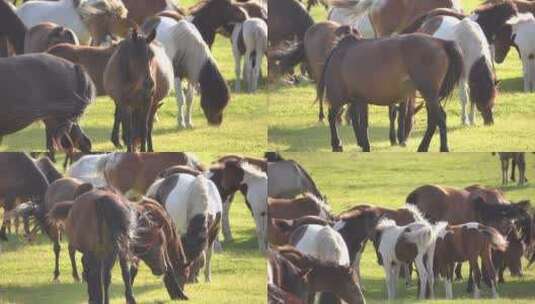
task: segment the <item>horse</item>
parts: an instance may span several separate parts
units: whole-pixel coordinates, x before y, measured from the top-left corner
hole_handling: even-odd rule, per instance
[[[512,163],[511,180],[513,181],[515,180],[514,176],[515,166],[518,166],[519,172],[519,176],[518,185],[520,186],[524,185],[527,181],[525,174],[526,165],[525,162],[525,152],[498,152],[499,158],[500,158],[502,178],[502,185],[507,185],[509,181],[508,171],[510,159]]]
[[[4,43],[7,48],[7,41],[14,50],[16,54],[24,54],[24,41],[27,30],[27,28],[22,21],[16,14],[14,6],[6,1],[0,1],[0,40],[5,42]],[[8,54],[7,49],[0,49],[0,57],[7,57]]]
[[[66,150],[74,149],[69,133],[87,107],[95,99],[95,87],[89,76],[80,66],[48,54],[29,54],[0,59],[0,91],[5,92],[2,101],[2,106],[5,110],[0,115],[0,137],[19,131],[36,121],[42,120],[45,124],[46,140],[46,147],[50,152],[57,149]],[[29,86],[33,90],[26,90]]]
[[[418,271],[419,279],[419,299],[425,299],[429,291],[430,298],[434,297],[433,287],[434,283],[433,260],[435,248],[435,242],[438,231],[447,225],[444,221],[433,226],[421,216],[416,208],[413,208],[416,221],[403,226],[397,225],[395,221],[390,219],[383,219],[377,224],[376,231],[373,242],[379,259],[385,270],[385,279],[387,286],[388,299],[393,300],[396,295],[396,286],[401,264],[409,264],[414,262]]]
[[[240,186],[244,188],[243,192],[254,219],[256,228],[256,232],[259,250],[265,251],[267,243],[267,228],[268,208],[267,204],[268,196],[268,177],[266,173],[245,161],[227,161],[223,171],[222,186],[228,188],[227,184],[232,180],[233,184],[236,179]]]
[[[453,299],[452,282],[454,267],[455,263],[469,261],[472,274],[475,280],[473,295],[476,299],[480,297],[480,282],[481,274],[478,262],[478,257],[481,258],[483,269],[483,275],[490,284],[492,291],[492,297],[497,299],[498,295],[496,289],[496,274],[491,255],[491,250],[505,251],[508,245],[504,237],[494,228],[475,222],[464,223],[466,224],[443,227],[438,233],[436,243],[434,261],[434,266],[436,273],[441,275],[444,280],[445,291],[447,299]]]
[[[0,232],[0,240],[7,241],[6,230],[6,221],[5,214],[14,208],[17,200],[30,200],[38,204],[43,204],[46,190],[49,184],[48,180],[43,173],[27,154],[14,152],[10,153],[0,153],[0,165],[3,169],[3,174],[0,175],[0,199],[2,200],[4,209],[4,218]]]
[[[323,219],[328,220],[332,218],[330,214],[330,207],[320,198],[316,197],[310,193],[304,193],[302,197],[291,199],[272,198],[268,197],[268,213],[271,217],[283,219],[293,219],[308,215],[318,216]]]
[[[328,13],[327,20],[338,23],[341,25],[348,25],[355,29],[360,33],[363,38],[376,38],[375,31],[367,14],[356,17],[352,15],[351,10],[342,8],[335,7],[330,9]]]
[[[17,10],[17,14],[22,20],[27,27],[32,27],[40,23],[49,21],[73,30],[78,38],[81,44],[91,44],[99,45],[105,41],[107,36],[115,34],[121,36],[125,36],[130,24],[127,20],[127,10],[121,1],[113,0],[100,0],[96,1],[80,0],[61,0],[57,1],[32,1],[22,4]],[[102,25],[108,25],[109,28],[102,30]]]
[[[287,246],[278,248],[280,254],[300,269],[309,272],[305,277],[305,282],[308,282],[308,303],[314,303],[315,294],[320,291],[320,303],[337,303],[340,299],[348,303],[366,303],[358,281],[355,280],[352,270],[346,262],[344,254],[345,246],[340,242],[339,235],[336,238],[336,232],[328,234],[329,226],[321,227],[318,231],[314,225],[306,225],[298,228],[296,232],[300,230],[310,236],[317,232],[319,237],[326,242],[325,245],[335,245],[338,247],[320,246],[304,247],[301,244],[302,249],[296,246]],[[329,252],[342,254],[337,257],[332,255],[324,256],[322,255]],[[300,241],[303,245],[304,240]]]
[[[103,170],[104,170],[106,163],[110,158],[110,154],[96,154],[92,155],[87,155],[83,156],[78,160],[72,164],[66,172],[66,176],[72,177],[87,183],[91,184],[96,188],[104,187],[108,186]]]
[[[368,103],[379,105],[391,105],[413,95],[417,89],[424,97],[428,114],[427,129],[417,151],[427,151],[437,125],[440,132],[440,151],[448,151],[446,116],[440,101],[449,96],[461,78],[463,66],[463,60],[461,51],[455,42],[438,39],[421,34],[410,34],[391,38],[375,39],[362,39],[349,35],[340,40],[330,54],[326,62],[317,86],[317,96],[320,102],[320,118],[323,117],[322,105],[325,94],[330,107],[328,117],[331,134],[332,151],[343,151],[336,120],[341,108],[346,103],[351,103],[352,125],[358,145],[365,151],[370,150],[367,132],[368,124]],[[376,77],[372,80],[369,76],[371,69]],[[424,63],[421,58],[433,58]],[[385,90],[384,83],[388,83],[389,90]],[[358,71],[354,70],[354,66],[359,66]],[[384,58],[389,58],[387,65]],[[396,73],[392,73],[394,65]],[[408,48],[412,51],[402,51]],[[352,84],[350,88],[347,84]]]
[[[195,26],[210,49],[212,46],[215,40],[216,31],[221,27],[228,24],[236,23],[240,23],[246,20],[248,16],[245,10],[240,6],[230,0],[204,0],[199,2],[193,7],[189,8],[190,20]]]
[[[221,198],[215,184],[203,175],[194,176],[189,174],[176,173],[157,180],[153,183],[147,191],[146,196],[154,199],[164,206],[175,224],[177,232],[182,238],[182,241],[188,261],[197,261],[204,253],[206,262],[205,269],[205,282],[211,282],[211,257],[213,253],[213,246],[219,232],[220,222],[222,210],[222,205]]]
[[[127,259],[130,254],[130,247],[134,241],[135,222],[136,218],[134,209],[117,193],[109,189],[96,189],[83,193],[74,200],[57,203],[47,214],[48,218],[53,225],[64,225],[64,229],[72,248],[83,253],[82,260],[84,272],[84,277],[88,283],[89,303],[109,303],[109,288],[111,281],[111,271],[118,256],[125,286],[125,297],[127,303],[135,303],[132,288],[130,271],[127,264]]]
[[[467,18],[460,20],[454,17],[448,16],[437,16],[426,19],[417,31],[431,35],[434,37],[457,42],[462,51],[464,60],[464,72],[459,84],[460,88],[459,92],[461,103],[461,123],[465,125],[475,125],[475,119],[474,106],[476,106],[482,115],[485,125],[489,125],[493,123],[492,109],[494,104],[497,93],[497,83],[492,63],[493,61],[490,51],[490,47],[484,33],[478,23]],[[470,111],[467,116],[467,110],[468,96],[470,96]]]
[[[28,29],[24,41],[24,53],[39,53],[44,52],[55,45],[63,43],[66,43],[74,45],[79,45],[79,41],[75,33],[69,29],[50,22],[43,22]]]
[[[219,126],[223,120],[223,112],[230,99],[229,90],[215,60],[212,55],[208,46],[203,39],[201,34],[193,24],[185,20],[178,21],[169,17],[155,17],[146,21],[142,30],[146,32],[156,29],[156,39],[164,46],[166,54],[173,63],[175,88],[178,112],[177,121],[179,128],[192,128],[191,116],[194,90],[195,85],[200,87],[201,107],[209,124]],[[188,79],[188,87],[185,98],[183,93],[181,79]]]
[[[96,166],[97,172],[101,173],[107,184],[115,188],[126,196],[129,197],[144,195],[157,178],[159,174],[168,168],[177,165],[186,165],[197,170],[201,168],[199,162],[193,154],[180,152],[164,152],[162,153],[117,153],[109,154],[103,162]]]
[[[123,139],[129,152],[135,151],[139,143],[141,152],[149,151],[153,153],[152,133],[155,115],[163,100],[173,88],[173,67],[163,48],[158,43],[152,43],[156,36],[156,31],[152,31],[148,36],[141,35],[135,28],[127,39],[122,40],[117,46],[106,66],[103,78],[105,92],[115,101],[115,119],[111,137],[111,141],[116,147],[120,147],[119,136],[119,126],[121,121],[123,129]]]
[[[269,249],[267,253],[267,260],[268,286],[273,286],[285,292],[284,298],[290,298],[295,302],[301,304],[308,303],[310,285],[309,278],[307,275],[308,269],[302,269],[292,263],[291,261],[275,250]],[[277,301],[268,301],[268,303],[279,304],[288,304],[293,303],[285,301],[288,299],[277,299]],[[268,289],[268,299],[274,297],[272,290]],[[290,247],[288,246],[283,249],[290,249]]]
[[[268,40],[267,36],[268,32],[267,25],[265,21],[259,18],[247,18],[244,22],[236,24],[234,27],[231,40],[232,44],[232,50],[235,63],[235,73],[236,77],[235,88],[236,93],[240,91],[241,57],[244,56],[243,77],[248,87],[248,91],[252,92],[256,91],[260,75],[260,71],[262,63],[262,59],[268,48]]]
[[[117,48],[117,43],[106,47],[96,46],[77,45],[62,43],[47,49],[47,53],[51,54],[58,57],[63,58],[84,67],[84,68],[90,76],[96,87],[97,93],[96,91],[97,96],[105,96],[106,92],[104,88],[103,78],[106,67],[109,60]]]
[[[290,243],[290,239],[292,232],[296,230],[299,226],[312,224],[324,226],[330,225],[333,223],[318,216],[312,215],[307,215],[289,220],[273,217],[269,214],[268,225],[268,241],[270,245],[275,246],[279,246],[286,245]]]
[[[245,161],[257,167],[262,170],[262,171],[267,173],[268,160],[267,162],[267,160],[263,158],[259,158],[234,154],[227,154],[217,159],[214,163],[218,163],[223,164],[227,162],[228,161]]]
[[[314,181],[305,168],[303,168],[300,164],[293,160],[280,160],[278,161],[269,161],[267,165],[267,170],[269,178],[268,181],[268,196],[274,198],[293,198],[300,193],[309,192],[313,194],[314,196],[325,199],[323,195],[322,195]]]
[[[156,0],[158,1],[150,0],[123,0],[123,2],[128,11],[127,19],[132,21],[139,25],[143,24],[147,18],[157,14],[163,11],[171,11],[184,15],[186,13],[173,3],[173,1],[167,0]]]

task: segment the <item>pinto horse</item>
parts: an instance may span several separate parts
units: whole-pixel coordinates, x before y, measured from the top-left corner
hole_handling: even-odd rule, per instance
[[[159,45],[151,42],[157,37],[154,30],[146,37],[140,34],[134,29],[129,37],[121,41],[110,59],[104,72],[104,89],[115,102],[115,119],[111,139],[116,147],[120,147],[119,138],[119,124],[122,123],[123,131],[123,139],[129,152],[135,151],[139,142],[141,152],[149,151],[153,153],[152,133],[155,115],[163,100],[173,88],[173,67],[163,48]]]
[[[132,288],[130,271],[127,264],[127,259],[130,254],[129,248],[134,241],[133,236],[135,229],[135,211],[121,195],[109,189],[89,190],[72,201],[58,202],[48,213],[48,218],[53,225],[64,225],[71,247],[83,253],[82,261],[84,270],[84,276],[88,283],[89,303],[109,303],[109,288],[111,281],[111,271],[118,256],[125,285],[125,292],[126,302],[130,304],[135,303]]]
[[[69,29],[50,22],[43,22],[28,29],[24,42],[24,53],[38,53],[47,51],[52,46],[63,43],[68,43],[74,45],[79,45],[79,41],[75,33]]]
[[[27,30],[27,28],[22,21],[16,14],[15,9],[8,1],[0,1],[0,42],[1,40],[7,49],[0,49],[0,57],[7,57],[8,53],[7,45],[10,45],[14,50],[16,54],[24,54],[24,41]]]
[[[16,132],[39,120],[44,121],[46,136],[46,146],[49,151],[57,149],[70,150],[74,149],[70,134],[72,128],[88,106],[95,98],[95,87],[88,74],[78,65],[69,62],[63,59],[47,54],[30,54],[0,59],[0,91],[4,92],[1,102],[3,110],[0,116],[0,137]],[[32,90],[26,90],[29,86]]]
[[[427,129],[417,151],[427,151],[437,125],[440,132],[440,151],[448,151],[446,114],[440,102],[449,96],[461,78],[463,67],[463,60],[461,51],[456,43],[434,38],[420,34],[412,34],[382,39],[360,39],[352,35],[344,37],[331,52],[325,64],[320,80],[317,85],[317,96],[320,102],[320,118],[323,118],[323,104],[324,94],[329,105],[329,123],[331,134],[331,144],[333,152],[343,150],[336,118],[344,104],[349,103],[352,114],[352,125],[358,145],[365,151],[370,151],[368,136],[368,103],[386,106],[394,104],[414,95],[416,90],[420,92],[424,98],[428,114]],[[373,78],[369,77],[370,73],[375,74]]]

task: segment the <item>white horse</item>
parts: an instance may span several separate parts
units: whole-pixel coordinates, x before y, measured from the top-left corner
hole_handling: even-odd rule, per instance
[[[417,208],[413,206],[407,205],[407,209],[413,213],[416,222],[403,226],[398,226],[392,219],[384,219],[380,221],[376,228],[378,237],[375,241],[376,250],[381,257],[385,273],[385,278],[387,289],[388,299],[391,300],[396,297],[396,291],[397,281],[399,277],[400,268],[403,264],[413,262],[409,261],[400,260],[396,252],[397,245],[400,244],[416,246],[417,252],[414,260],[419,277],[420,283],[420,291],[419,298],[425,299],[427,287],[430,286],[431,298],[434,298],[434,274],[433,269],[435,244],[437,232],[448,224],[443,222],[433,226],[426,220],[422,217]],[[423,260],[426,255],[427,259]]]
[[[259,18],[248,18],[243,22],[235,25],[231,36],[232,48],[235,64],[235,73],[236,77],[235,88],[236,93],[240,91],[240,85],[241,59],[244,55],[243,77],[248,87],[249,92],[254,92],[257,88],[263,57],[267,51],[268,43],[268,31],[266,22]]]
[[[484,33],[478,23],[474,22],[469,17],[462,20],[448,16],[439,17],[442,21],[439,27],[432,33],[427,32],[434,37],[457,42],[463,53],[464,72],[459,84],[459,90],[461,105],[461,123],[467,125],[475,125],[475,113],[474,109],[475,105],[493,103],[496,95],[496,86],[492,63],[492,58],[489,45]],[[482,112],[486,124],[492,122],[492,116],[488,117]],[[470,95],[470,111],[467,116],[467,106]],[[423,26],[425,30],[425,23]]]
[[[106,13],[120,19],[125,20],[127,15],[127,9],[121,1],[115,0],[61,0],[57,1],[28,1],[21,5],[17,10],[17,14],[28,28],[32,27],[43,22],[52,22],[70,29],[74,31],[78,38],[81,44],[89,44],[91,38],[91,34],[88,25],[90,21],[94,16]]]
[[[201,105],[209,123],[217,124],[210,115],[209,108],[221,108],[221,114],[229,99],[228,88],[207,45],[196,27],[191,22],[184,20],[178,21],[169,17],[155,17],[146,21],[142,27],[145,34],[155,28],[157,33],[156,40],[162,43],[168,56],[173,64],[175,79],[175,87],[178,112],[177,125],[182,128],[192,128],[191,111],[195,87],[200,87]],[[182,87],[182,79],[187,79],[188,85],[185,96]]]
[[[82,157],[77,161],[71,165],[67,171],[66,175],[70,177],[76,178],[82,181],[87,183],[91,183],[95,187],[104,187],[108,185],[106,179],[104,175],[104,170],[107,163],[110,158],[113,154],[95,154],[93,155],[86,155]]]
[[[349,25],[358,30],[363,38],[376,38],[375,31],[371,22],[368,14],[361,15],[356,17],[352,14],[350,10],[345,8],[334,7],[330,9],[328,15],[327,19],[341,24],[342,25]]]
[[[153,183],[147,191],[146,195],[160,202],[166,209],[175,224],[178,234],[187,239],[190,234],[191,224],[200,218],[210,218],[212,223],[211,227],[203,227],[208,229],[206,237],[208,240],[207,248],[201,248],[204,252],[206,260],[204,272],[206,282],[211,281],[211,259],[213,252],[214,243],[218,230],[214,231],[209,231],[215,224],[218,228],[219,223],[213,223],[217,220],[221,218],[222,210],[222,204],[220,195],[215,184],[204,175],[195,176],[188,174],[177,173],[168,176],[164,179],[160,178]],[[186,253],[194,249],[188,248],[186,241],[184,245]],[[209,240],[211,232],[216,234],[211,241]]]
[[[522,62],[524,91],[527,92],[533,92],[535,89],[535,19],[532,13],[522,13],[506,22],[511,25],[513,41],[518,48]]]

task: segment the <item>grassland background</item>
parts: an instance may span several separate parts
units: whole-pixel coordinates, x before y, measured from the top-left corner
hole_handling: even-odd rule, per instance
[[[194,99],[192,120],[194,125],[194,129],[179,130],[176,123],[177,113],[177,107],[174,93],[170,94],[158,112],[159,120],[155,124],[153,133],[154,151],[228,151],[257,152],[264,151],[266,147],[267,111],[267,91],[262,84],[256,94],[234,93],[234,62],[231,49],[230,39],[218,35],[212,49],[213,54],[223,75],[231,89],[231,99],[228,106],[225,110],[223,124],[219,127],[209,127],[200,107],[200,98],[197,94]],[[113,123],[114,104],[112,99],[106,96],[97,98],[87,109],[80,121],[82,127],[91,139],[94,151],[115,151],[114,147],[109,140]],[[21,131],[5,137],[0,146],[0,151],[41,151],[45,149],[45,143],[44,126],[40,121]],[[180,6],[187,7],[194,4],[197,0],[180,0]],[[267,72],[267,68],[263,68],[264,77]],[[262,63],[266,66],[265,58]],[[242,89],[247,87],[242,84]]]
[[[59,283],[51,282],[54,265],[54,256],[51,243],[46,236],[40,235],[35,243],[29,244],[14,235],[9,235],[10,239],[8,243],[1,243],[0,262],[0,303],[34,304],[41,303],[68,304],[87,302],[86,284],[74,282],[71,276],[71,269],[65,240],[61,243],[60,268],[61,274]],[[257,249],[253,219],[246,207],[242,196],[238,193],[235,197],[231,211],[231,226],[233,230],[234,241],[230,243],[223,242],[223,252],[214,254],[212,262],[212,283],[205,283],[203,274],[199,278],[201,283],[186,286],[185,291],[190,298],[189,303],[234,303],[266,303],[266,264],[264,258]],[[171,303],[161,278],[153,276],[148,268],[143,263],[134,285],[134,292],[138,303]],[[124,289],[118,263],[113,270],[110,303],[124,303]],[[197,153],[204,164],[208,164],[222,154],[206,153]],[[81,274],[81,254],[77,253],[78,267]]]
[[[498,187],[505,192],[506,198],[513,201],[533,198],[535,194],[535,156],[531,154],[527,155],[527,176],[530,181],[526,186],[517,187],[514,183],[502,188],[499,158],[488,153],[451,153],[447,154],[431,153],[420,154],[416,153],[345,153],[299,153],[289,152],[282,155],[289,159],[294,159],[306,168],[318,186],[322,194],[326,196],[334,215],[354,205],[365,203],[392,208],[404,207],[406,196],[414,189],[425,184],[436,184],[463,187],[477,183],[490,187]],[[535,269],[524,270],[525,277],[521,278],[512,278],[506,273],[506,283],[497,287],[501,298],[497,300],[490,299],[490,290],[485,287],[482,293],[483,298],[479,300],[472,300],[470,295],[465,292],[466,281],[454,283],[454,301],[445,301],[443,283],[439,282],[435,285],[436,301],[424,301],[431,303],[535,303]],[[383,268],[377,264],[372,244],[368,244],[361,262],[361,273],[365,290],[364,294],[368,303],[386,303],[386,291]],[[398,286],[399,298],[393,303],[406,303],[425,302],[416,300],[416,287],[405,288],[401,282]],[[466,278],[468,267],[464,265],[463,270]]]
[[[460,124],[460,103],[457,89],[446,105],[449,145],[451,151],[472,152],[505,150],[512,151],[535,151],[535,141],[531,140],[535,134],[530,126],[535,116],[535,95],[523,93],[522,74],[522,67],[516,51],[511,50],[505,62],[497,67],[497,77],[501,82],[494,112],[495,124],[490,127],[484,127],[479,115],[475,127],[465,127]],[[314,83],[304,82],[296,86],[274,84],[269,95],[269,123],[268,140],[270,149],[284,151],[331,151],[328,124],[317,124],[318,105],[314,103],[316,96]],[[369,137],[372,151],[416,151],[426,127],[426,118],[425,109],[417,114],[414,128],[406,148],[390,145],[388,134],[389,126],[386,107],[370,106]],[[342,129],[342,138],[345,151],[355,151],[357,148],[351,127],[345,125]],[[326,21],[327,12],[321,7],[316,7],[311,11],[315,22]],[[461,2],[465,11],[470,12],[483,1],[467,0]],[[430,147],[430,151],[438,151],[439,136],[437,130]]]

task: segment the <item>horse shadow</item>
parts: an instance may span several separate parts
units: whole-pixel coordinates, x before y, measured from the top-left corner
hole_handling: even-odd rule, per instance
[[[498,88],[499,92],[508,93],[517,93],[524,92],[523,85],[523,77],[513,77],[511,78],[500,79],[500,83]]]

